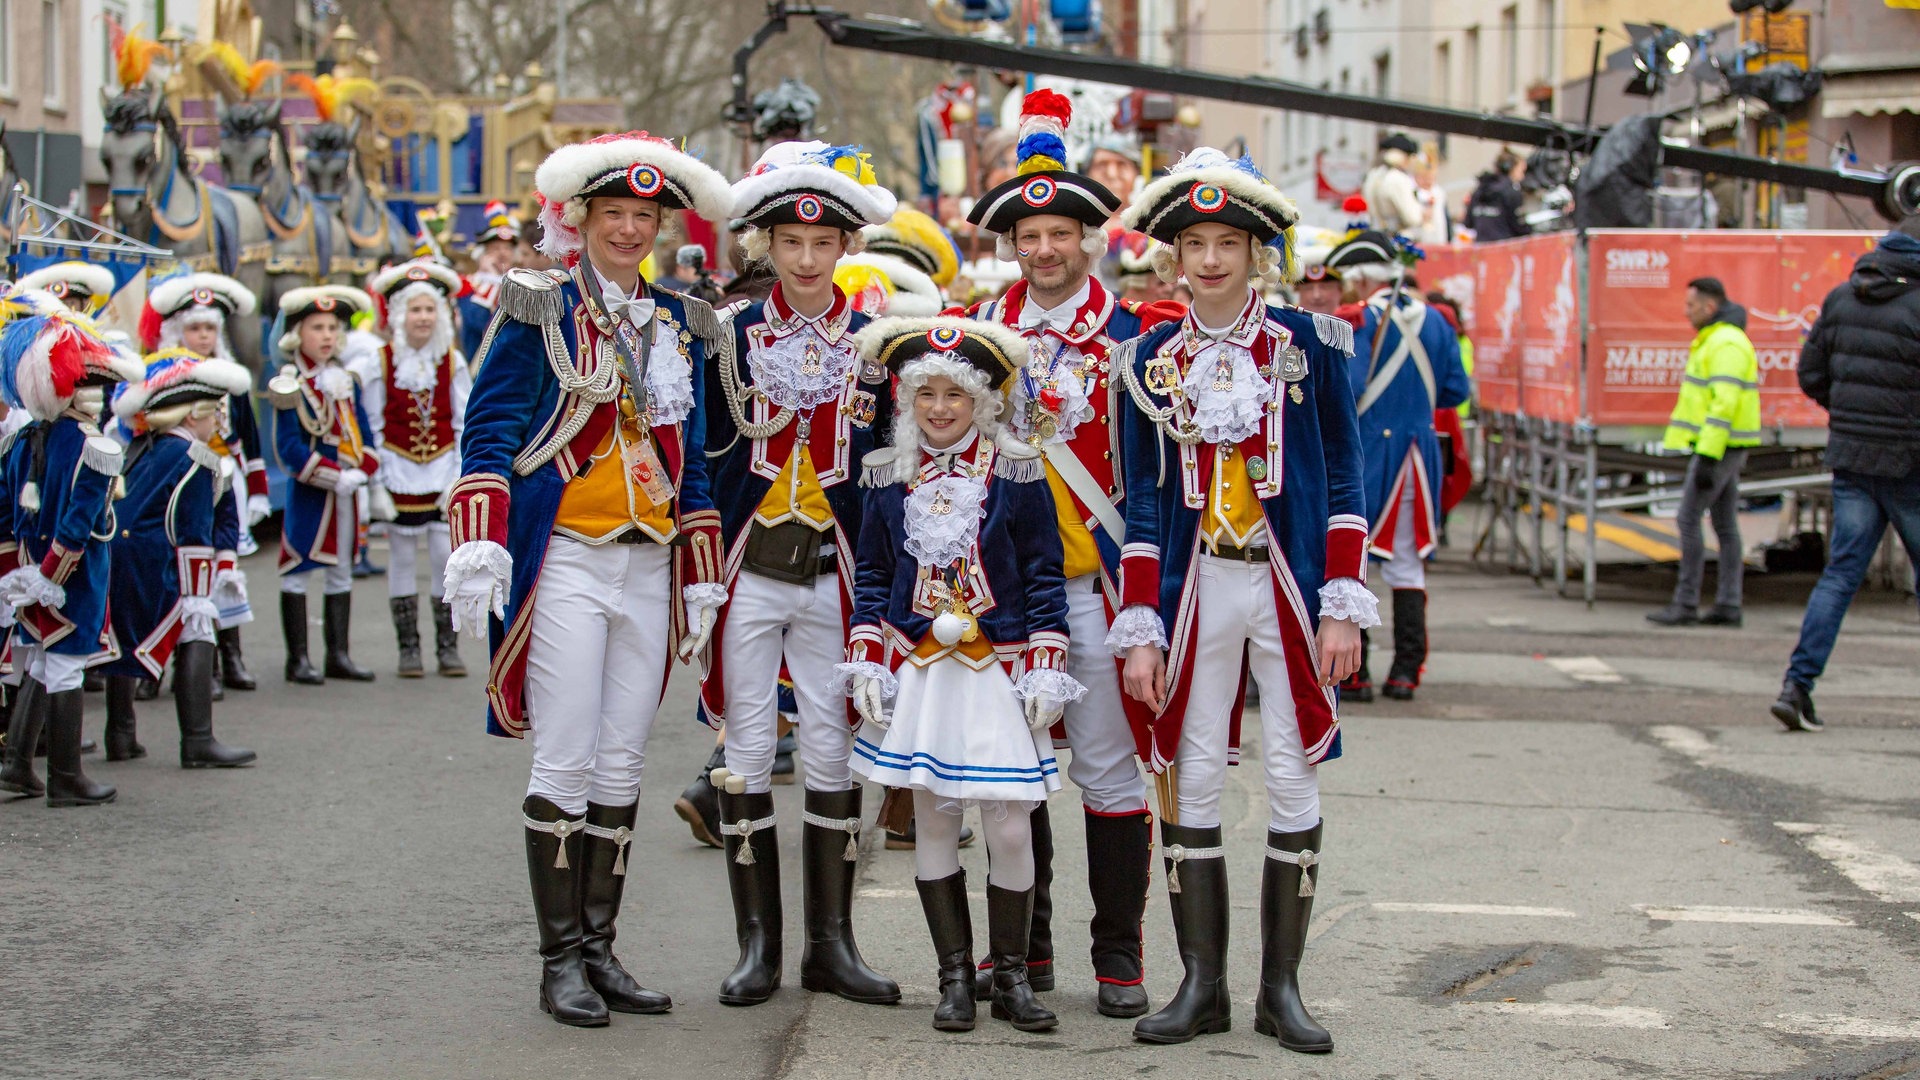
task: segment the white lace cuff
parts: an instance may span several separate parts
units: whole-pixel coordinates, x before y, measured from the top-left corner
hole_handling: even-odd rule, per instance
[[[467,581],[484,576],[490,578],[495,585],[504,589],[511,579],[512,557],[500,543],[488,540],[471,540],[455,549],[449,557],[443,577],[443,592],[449,596],[456,594]]]
[[[1022,702],[1038,697],[1064,705],[1076,702],[1086,694],[1087,688],[1065,672],[1055,669],[1035,669],[1027,672],[1020,678],[1014,689],[1016,695]]]
[[[1114,619],[1104,644],[1114,656],[1125,656],[1128,649],[1142,645],[1153,645],[1163,649],[1167,647],[1165,628],[1157,610],[1146,604],[1132,604],[1122,609]]]
[[[182,642],[214,641],[214,626],[219,613],[211,599],[201,596],[188,596],[181,599]]]
[[[882,700],[891,700],[897,695],[898,685],[897,678],[882,665],[871,661],[837,663],[827,688],[829,692],[851,696],[856,680],[871,679],[879,682]]]
[[[1351,622],[1361,629],[1367,629],[1381,625],[1378,607],[1378,598],[1357,579],[1348,576],[1327,581],[1319,591],[1321,619],[1343,620]]]
[[[726,587],[719,583],[695,583],[683,587],[683,600],[692,611],[716,609],[724,605],[728,598]]]

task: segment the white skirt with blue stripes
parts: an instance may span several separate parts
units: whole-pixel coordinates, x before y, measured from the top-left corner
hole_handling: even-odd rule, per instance
[[[1003,666],[996,662],[979,671],[950,656],[923,667],[904,663],[897,673],[898,691],[890,710],[891,726],[883,730],[865,723],[856,734],[852,767],[859,774],[885,786],[918,788],[967,804],[997,802],[1041,803],[1062,784],[1048,731],[1032,732],[1025,722],[1022,705]]]

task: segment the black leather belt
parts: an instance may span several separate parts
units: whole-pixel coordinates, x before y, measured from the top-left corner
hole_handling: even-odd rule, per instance
[[[1207,553],[1214,557],[1225,560],[1250,563],[1266,563],[1271,561],[1270,548],[1265,545],[1245,548],[1222,544]]]
[[[633,528],[613,538],[611,543],[629,545],[648,545],[661,543],[657,539],[638,528]]]

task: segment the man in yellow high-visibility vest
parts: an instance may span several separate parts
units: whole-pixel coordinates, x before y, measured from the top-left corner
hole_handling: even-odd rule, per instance
[[[1760,420],[1757,354],[1745,331],[1747,310],[1729,300],[1722,282],[1707,276],[1689,282],[1685,301],[1687,316],[1697,332],[1691,346],[1680,392],[1665,432],[1664,447],[1691,453],[1676,521],[1682,548],[1680,569],[1671,604],[1647,616],[1650,621],[1668,626],[1696,624],[1736,626],[1741,625],[1742,545],[1738,526],[1739,478],[1749,449],[1760,444]],[[1705,557],[1701,526],[1702,511],[1710,512],[1718,541],[1717,590],[1714,606],[1704,615],[1698,611]]]

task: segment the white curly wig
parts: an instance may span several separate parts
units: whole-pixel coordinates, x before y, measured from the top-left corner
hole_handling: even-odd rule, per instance
[[[899,371],[892,445],[896,447],[918,447],[922,437],[912,406],[914,395],[934,377],[945,377],[969,393],[974,403],[973,424],[983,438],[995,438],[1001,430],[1000,416],[1004,406],[1002,395],[992,386],[986,373],[961,359],[933,352],[902,365]],[[917,468],[917,455],[905,454],[897,464],[908,470]]]

